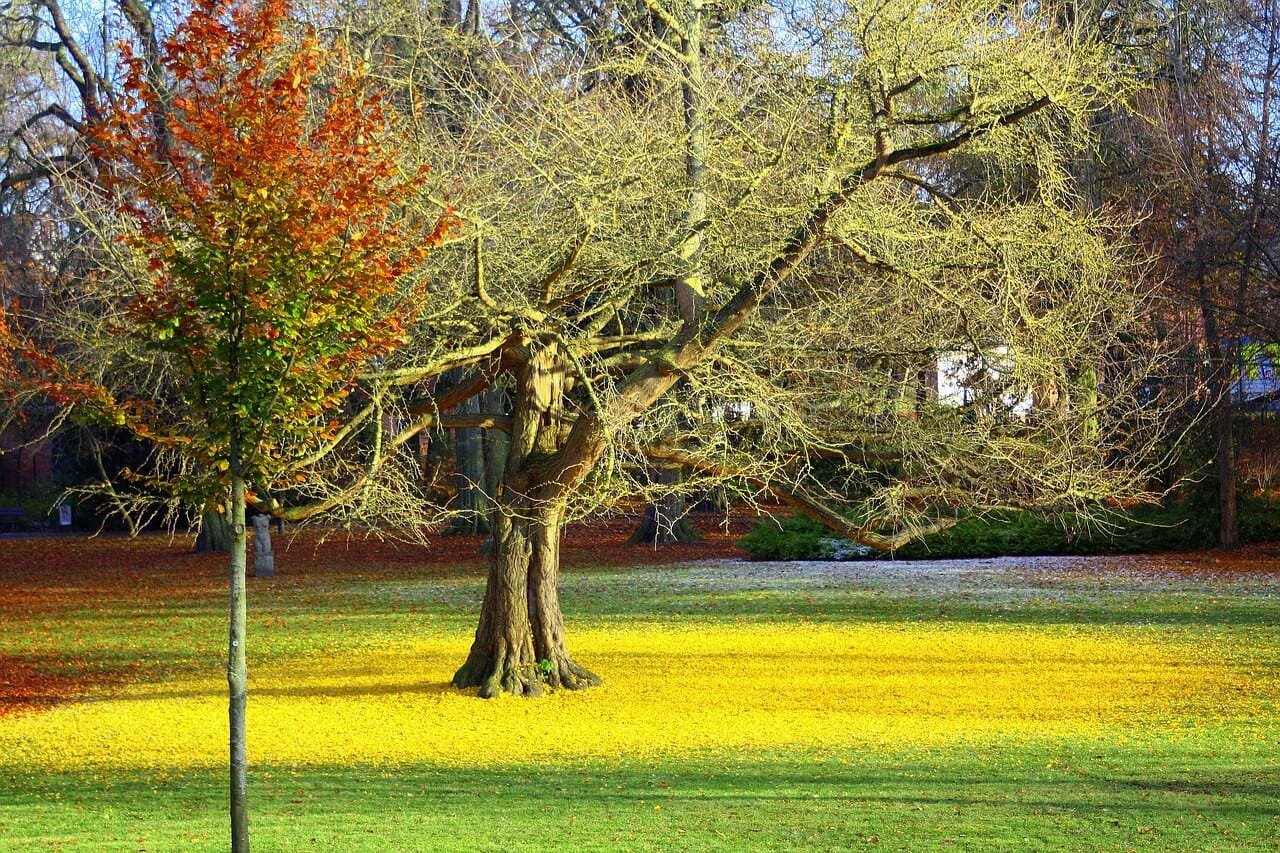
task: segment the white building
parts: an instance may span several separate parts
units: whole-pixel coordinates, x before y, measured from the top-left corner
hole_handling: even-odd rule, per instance
[[[1012,368],[1013,358],[1008,345],[999,345],[983,353],[956,351],[939,355],[937,359],[937,381],[938,399],[943,403],[959,407],[978,402],[982,395],[983,386],[999,382],[1005,372]],[[1032,409],[1032,395],[1028,392],[1024,394],[1005,393],[1000,398],[1010,412],[1019,415],[1027,415]]]

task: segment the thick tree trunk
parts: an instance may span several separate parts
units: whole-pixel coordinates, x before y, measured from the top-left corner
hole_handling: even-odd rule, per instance
[[[246,713],[247,697],[246,629],[247,623],[246,576],[245,483],[237,472],[232,480],[232,543],[230,564],[229,639],[227,674],[229,689],[230,809],[232,853],[249,853],[247,791]],[[235,470],[239,469],[239,461],[234,459]]]
[[[647,505],[644,517],[628,540],[628,544],[641,544],[653,547],[670,544],[699,542],[701,538],[688,518],[686,500],[683,494],[671,493]],[[669,487],[679,485],[683,478],[681,469],[677,467],[656,467],[651,474],[652,479]]]
[[[488,577],[477,630],[468,658],[452,679],[456,688],[478,687],[480,696],[487,699],[503,692],[528,696],[541,696],[545,685],[575,689],[599,683],[599,678],[573,662],[567,650],[563,619],[558,598],[559,537],[564,500],[554,484],[539,485],[534,481],[536,466],[556,451],[564,383],[564,364],[553,345],[546,345],[523,366],[518,377],[512,421],[512,436],[494,518]]]
[[[558,516],[534,512],[532,517],[514,517],[506,512],[499,512],[494,523],[494,547],[491,554],[487,584],[475,638],[468,658],[452,679],[456,688],[479,687],[479,697],[492,698],[502,692],[533,697],[542,696],[545,687],[579,690],[602,683],[599,677],[573,661],[567,647],[565,626],[558,596],[558,576],[560,529]]]
[[[527,519],[517,518],[501,512],[494,517],[494,544],[479,622],[468,659],[454,675],[453,684],[459,688],[478,687],[480,698],[491,698],[503,692],[536,697],[543,693],[530,623],[528,586],[533,547]]]
[[[209,508],[202,514],[200,528],[195,545],[196,553],[222,553],[231,554],[233,546],[233,530],[229,515],[224,512],[219,512]]]
[[[538,520],[533,529],[533,548],[527,589],[531,627],[534,641],[534,649],[543,679],[553,688],[580,689],[601,684],[601,678],[575,663],[569,656],[566,641],[566,632],[558,596],[558,577],[562,523],[559,515],[548,515]]]

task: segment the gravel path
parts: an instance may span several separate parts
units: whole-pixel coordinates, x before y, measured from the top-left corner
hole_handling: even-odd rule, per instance
[[[1280,558],[1257,548],[1253,552],[1225,556],[1209,552],[1160,555],[1014,557],[904,561],[744,561],[707,560],[676,567],[628,573],[629,582],[654,585],[680,592],[777,590],[874,589],[885,593],[929,597],[984,595],[1043,598],[1070,589],[1075,594],[1091,589],[1112,593],[1145,589],[1169,592],[1221,592],[1237,587],[1257,594],[1280,593]]]

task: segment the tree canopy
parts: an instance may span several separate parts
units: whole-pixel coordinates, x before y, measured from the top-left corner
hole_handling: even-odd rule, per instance
[[[794,9],[649,3],[641,19],[620,13],[588,51],[514,15],[485,28],[395,2],[331,10],[322,20],[366,74],[346,77],[306,36],[247,62],[228,41],[226,75],[205,76],[196,58],[157,74],[146,53],[129,60],[128,96],[104,139],[126,152],[106,185],[133,181],[126,242],[98,241],[121,274],[100,275],[103,298],[70,304],[64,327],[101,315],[110,293],[145,282],[116,324],[140,323],[155,332],[141,351],[81,334],[94,375],[153,389],[136,417],[161,442],[183,435],[216,449],[244,428],[244,472],[259,491],[292,480],[289,498],[365,521],[421,528],[436,516],[407,448],[431,428],[474,425],[511,432],[510,452],[495,494],[494,559],[475,649],[454,681],[487,695],[595,682],[568,654],[556,587],[561,522],[675,488],[789,502],[860,542],[889,550],[972,511],[1008,505],[1081,509],[1142,496],[1149,481],[1145,450],[1160,417],[1143,382],[1151,363],[1126,332],[1143,312],[1118,223],[1080,201],[1076,165],[1092,144],[1097,113],[1118,106],[1131,87],[1097,29],[1058,9],[893,0],[887,3],[825,2]],[[334,183],[354,174],[346,158],[378,155],[379,170],[351,189],[353,202],[372,201],[367,224],[350,224]],[[959,407],[937,393],[942,364],[963,364],[971,403]],[[451,415],[451,408],[498,386],[511,401],[507,411]],[[396,123],[365,133],[333,116],[393,106]],[[169,404],[214,403],[197,430]],[[197,370],[233,354],[244,374],[205,376]],[[214,111],[200,98],[224,85],[238,107]],[[445,238],[417,275],[403,276],[423,245]],[[680,482],[649,476],[653,461],[691,472]],[[304,137],[330,160],[315,166],[289,140]],[[245,22],[279,5],[229,7]],[[199,58],[219,28],[186,45]],[[308,85],[324,67],[336,90]],[[105,238],[119,226],[103,217],[93,224]],[[448,208],[456,227],[445,236],[438,222]],[[292,125],[276,114],[306,104]]]
[[[1085,507],[1142,494],[1146,482],[1141,453],[1158,412],[1138,405],[1147,361],[1122,335],[1143,309],[1113,224],[1078,203],[1071,163],[1090,143],[1090,116],[1124,96],[1129,83],[1110,69],[1097,34],[1056,14],[969,3],[934,6],[905,0],[889,4],[829,3],[788,11],[748,7],[711,15],[697,3],[647,4],[664,26],[632,28],[626,51],[587,51],[512,22],[505,39],[471,36],[419,16],[352,12],[350,27],[368,53],[385,58],[382,73],[406,115],[406,153],[436,167],[436,192],[457,207],[461,234],[429,260],[436,284],[413,341],[365,376],[371,388],[398,389],[407,432],[446,422],[443,405],[503,381],[512,397],[511,412],[472,420],[512,431],[512,449],[498,493],[494,561],[475,648],[454,682],[491,693],[590,684],[595,678],[569,658],[555,590],[557,534],[562,519],[672,487],[645,474],[650,460],[687,466],[689,491],[718,486],[794,504],[858,541],[886,549],[950,523],[960,512],[994,506]],[[951,355],[967,362],[977,404],[958,408],[939,398],[928,377]],[[428,384],[459,367],[471,371],[461,383]],[[963,155],[967,174],[950,168]]]

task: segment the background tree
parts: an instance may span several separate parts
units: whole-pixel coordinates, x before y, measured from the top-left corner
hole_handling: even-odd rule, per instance
[[[1234,385],[1253,368],[1242,361],[1243,341],[1274,341],[1280,331],[1273,305],[1278,269],[1275,262],[1276,208],[1276,79],[1280,64],[1276,3],[1261,3],[1175,2],[1166,6],[1151,70],[1152,86],[1140,103],[1149,122],[1132,127],[1130,160],[1137,179],[1121,185],[1129,202],[1145,215],[1139,236],[1157,258],[1174,306],[1187,317],[1189,346],[1201,355],[1189,364],[1205,409],[1217,485],[1220,547],[1231,548],[1238,544],[1236,444],[1241,389]]]
[[[149,8],[134,0],[118,0],[95,15],[79,4],[65,5],[57,0],[30,0],[7,5],[0,13],[0,43],[23,63],[26,87],[21,98],[5,99],[13,119],[5,127],[7,143],[0,186],[4,228],[23,249],[7,256],[24,259],[9,280],[9,297],[21,299],[22,311],[13,320],[46,351],[67,353],[66,344],[47,332],[58,325],[52,316],[67,304],[77,304],[79,317],[99,316],[101,326],[110,327],[115,307],[81,285],[102,257],[100,236],[78,215],[76,187],[94,187],[100,173],[88,144],[87,131],[119,91],[119,78],[113,72],[118,45],[126,41],[137,45],[154,86],[168,86],[159,58],[159,24]],[[156,448],[116,428],[82,422],[26,406],[19,399],[8,411],[22,413],[50,439],[74,453],[64,473],[73,493],[117,517],[130,531],[138,532],[163,511],[152,494],[138,494],[129,471],[145,468]],[[225,513],[205,513],[199,544],[211,544],[214,538],[230,551],[231,530]],[[152,133],[164,136],[166,121],[159,115],[152,119]],[[156,389],[138,388],[129,393],[145,397]],[[81,490],[87,475],[98,482]],[[86,325],[81,331],[102,334]]]

